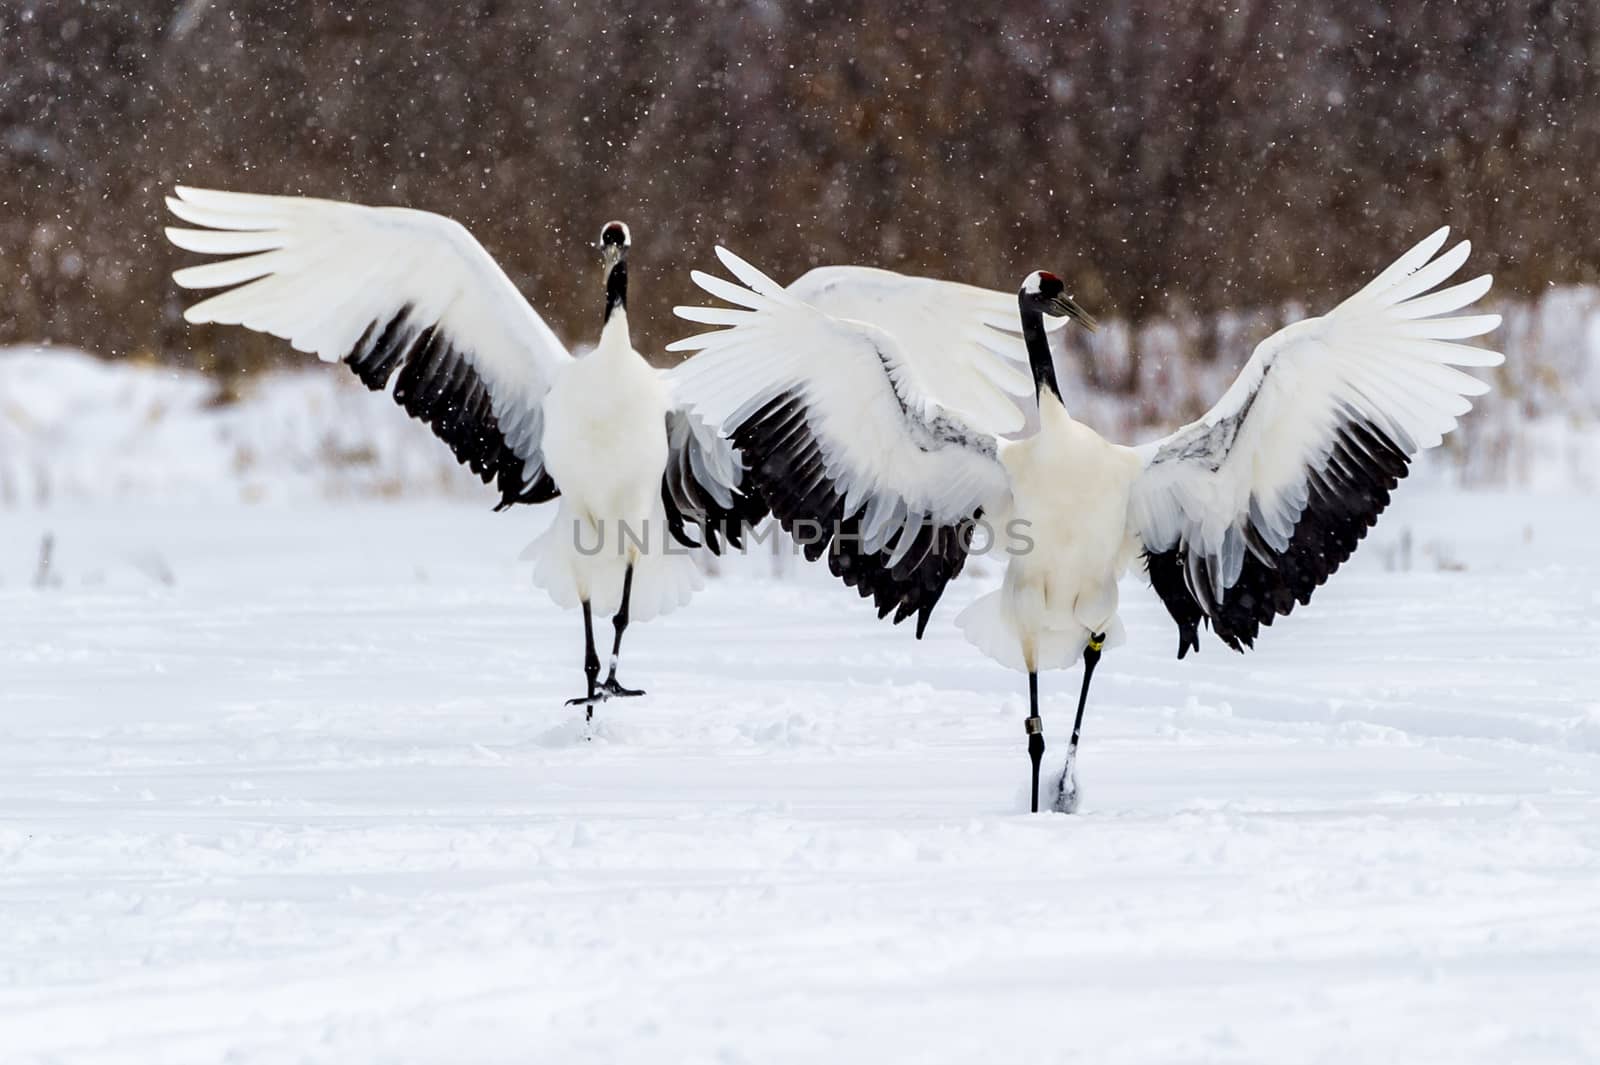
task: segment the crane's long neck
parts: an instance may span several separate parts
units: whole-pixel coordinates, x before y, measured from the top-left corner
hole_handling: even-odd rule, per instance
[[[1063,402],[1046,333],[1042,312],[1023,303],[1020,310],[1022,328],[1036,389],[1036,400],[1042,401],[1046,390],[1059,402]]]
[[[606,283],[606,300],[603,323],[609,325],[615,312],[625,321],[627,290],[627,259],[620,259],[608,271]]]

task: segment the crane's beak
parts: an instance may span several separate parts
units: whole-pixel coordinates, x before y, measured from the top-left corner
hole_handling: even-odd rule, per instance
[[[1084,310],[1065,292],[1049,300],[1046,306],[1047,312],[1056,317],[1068,317],[1078,322],[1091,332],[1096,331],[1098,326],[1096,320]]]
[[[615,265],[624,258],[626,249],[624,245],[615,243],[604,243],[601,247],[603,264],[607,275]]]

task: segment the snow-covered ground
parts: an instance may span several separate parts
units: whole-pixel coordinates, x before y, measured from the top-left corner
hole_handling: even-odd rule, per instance
[[[237,505],[73,504],[0,511],[0,1061],[31,1062],[1093,1062],[1567,1063],[1600,1061],[1600,510],[1593,497],[1470,495],[1412,484],[1351,566],[1243,658],[1208,638],[1198,659],[1174,660],[1175,632],[1153,596],[1131,579],[1123,592],[1130,639],[1102,665],[1085,733],[1084,813],[1071,817],[1019,813],[1026,768],[1023,685],[963,645],[950,619],[995,573],[959,582],[920,645],[810,569],[773,581],[765,558],[743,559],[685,611],[630,632],[622,677],[651,695],[600,708],[592,742],[563,700],[581,689],[579,622],[538,597],[518,556],[540,515],[448,502]],[[1047,676],[1046,734],[1064,742],[1077,675]],[[33,587],[41,540],[53,536],[50,587]]]
[[[0,348],[0,510],[70,501],[117,499],[272,501],[472,492],[478,485],[443,446],[392,403],[376,399],[347,372],[305,360],[306,367],[269,373],[241,382],[237,402],[219,402],[218,383],[197,372],[126,361],[106,361],[66,348]]]

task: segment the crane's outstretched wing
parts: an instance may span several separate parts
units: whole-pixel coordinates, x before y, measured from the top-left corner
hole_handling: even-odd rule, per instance
[[[559,493],[542,462],[542,401],[553,378],[571,356],[480,244],[459,223],[428,212],[309,199],[179,188],[166,204],[175,216],[205,229],[167,228],[168,239],[184,250],[229,257],[177,271],[173,278],[186,289],[228,288],[185,311],[189,322],[236,324],[288,340],[296,348],[329,362],[343,361],[374,391],[385,389],[394,378],[393,398],[449,445],[459,461],[501,492],[501,506],[546,501]]]
[[[1147,466],[1133,487],[1129,520],[1144,550],[1149,578],[1180,628],[1179,657],[1198,645],[1198,625],[1204,620],[1235,651],[1252,644],[1261,627],[1303,603],[1345,561],[1385,507],[1415,453],[1438,444],[1489,385],[1452,367],[1499,365],[1503,355],[1454,341],[1484,335],[1500,324],[1497,314],[1456,315],[1486,294],[1492,281],[1486,276],[1437,290],[1465,262],[1471,246],[1463,242],[1436,258],[1449,232],[1440,228],[1326,316],[1296,322],[1263,341],[1220,401],[1200,420],[1138,450]]]
[[[722,434],[687,407],[678,406],[667,413],[668,462],[662,480],[662,495],[668,528],[675,540],[687,547],[705,546],[715,554],[721,554],[721,540],[725,538],[734,548],[741,548],[744,530],[759,523],[769,511],[744,462],[743,454]],[[694,540],[687,526],[697,526],[701,540]]]
[[[668,348],[700,352],[674,371],[680,398],[730,434],[772,512],[814,561],[826,551],[831,571],[897,622],[916,614],[919,637],[947,583],[965,564],[970,523],[1008,497],[1007,480],[992,438],[923,397],[911,381],[899,340],[875,325],[832,317],[812,307],[725,249],[717,248],[719,259],[743,285],[695,271],[695,283],[733,308],[676,308],[681,318],[727,328],[679,341]]]
[[[899,342],[908,375],[919,392],[983,432],[998,435],[1020,431],[1034,402],[1032,378],[1026,348],[1021,338],[1017,294],[861,266],[831,266],[813,269],[786,287],[789,294],[832,317],[867,323],[885,331]],[[1046,319],[1047,330],[1064,329],[1066,319]]]

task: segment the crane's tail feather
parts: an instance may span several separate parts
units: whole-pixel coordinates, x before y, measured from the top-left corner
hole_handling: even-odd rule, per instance
[[[1022,672],[1072,668],[1079,663],[1089,640],[1089,631],[1075,622],[1064,628],[1046,628],[1033,633],[1024,632],[1007,608],[1004,588],[978,597],[957,616],[956,623],[968,641],[986,655],[1007,668]],[[1107,622],[1102,649],[1114,648],[1125,642],[1125,630],[1120,619],[1114,613]]]
[[[682,606],[705,584],[697,558],[667,536],[664,514],[637,524],[644,546],[636,551],[620,550],[615,529],[602,532],[561,505],[553,522],[522,556],[534,562],[533,581],[561,607],[575,609],[587,599],[596,619],[614,615],[620,607],[624,579],[630,559],[634,568],[628,613],[632,622],[644,622]]]

